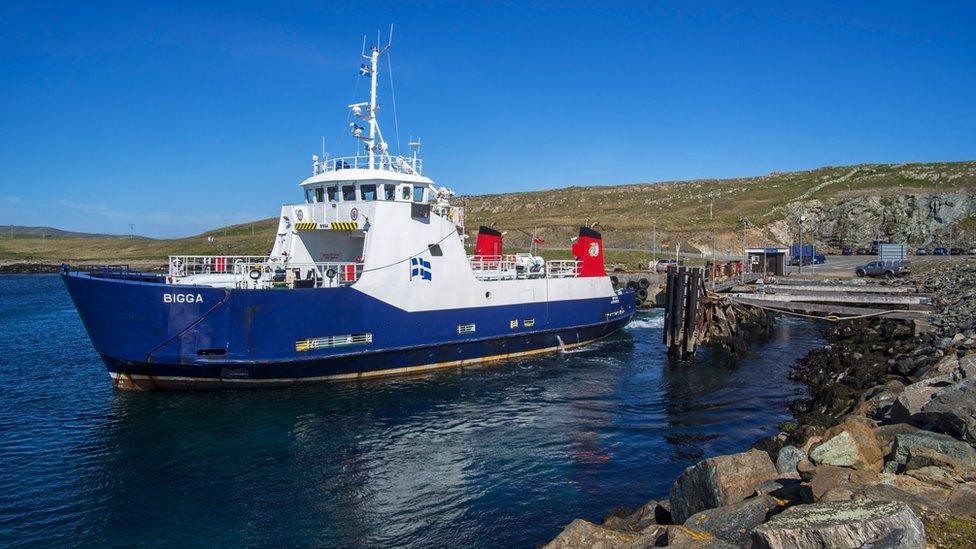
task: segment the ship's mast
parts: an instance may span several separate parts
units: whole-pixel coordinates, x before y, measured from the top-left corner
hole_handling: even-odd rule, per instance
[[[376,146],[377,120],[377,98],[378,60],[381,53],[377,46],[372,46],[370,54],[370,60],[371,64],[370,71],[371,80],[370,103],[369,108],[370,115],[369,140],[367,141],[369,153],[369,168],[372,169],[376,168],[374,161],[374,154]]]
[[[370,99],[368,103],[360,103],[349,105],[355,115],[369,123],[368,135],[362,136],[363,129],[354,123],[350,125],[355,137],[363,141],[368,151],[368,168],[373,169],[377,168],[376,156],[387,154],[387,147],[378,124],[377,116],[379,108],[377,98],[379,58],[391,48],[392,42],[392,27],[388,44],[381,49],[378,45],[371,45],[368,56],[365,49],[365,36],[363,50],[361,54],[362,58],[369,61],[369,65],[363,64],[360,69],[361,74],[370,74]],[[368,107],[368,112],[363,113],[363,107]]]

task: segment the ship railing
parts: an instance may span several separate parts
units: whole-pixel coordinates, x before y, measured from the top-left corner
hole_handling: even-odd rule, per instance
[[[513,279],[518,278],[518,272],[515,257],[514,255],[474,255],[468,257],[473,272],[476,278],[480,280],[496,280]]]
[[[356,155],[358,156],[332,157],[313,162],[313,175],[347,169],[375,169],[404,174],[422,175],[422,160],[418,158],[386,155],[374,155],[372,167],[370,164],[368,155]]]
[[[173,277],[183,277],[195,274],[231,274],[235,272],[235,264],[246,263],[267,260],[267,256],[237,256],[229,255],[225,256],[209,255],[179,255],[177,256],[169,256],[168,274]]]
[[[550,260],[546,262],[546,273],[548,278],[573,278],[579,276],[579,269],[581,262],[577,260]]]
[[[350,286],[362,277],[364,263],[358,262],[298,262],[264,259],[260,261],[235,263],[234,267],[235,285],[241,288],[316,288]]]
[[[480,280],[498,280],[532,278],[543,277],[543,272],[535,273],[526,268],[519,266],[518,256],[528,254],[507,254],[505,255],[477,255],[469,256],[468,259],[475,277]],[[550,260],[545,262],[544,276],[551,278],[573,278],[579,276],[579,267],[581,262],[576,260]]]
[[[458,226],[464,226],[464,217],[465,211],[464,207],[448,206],[444,207],[437,205],[431,207],[431,211],[443,217],[444,217]]]

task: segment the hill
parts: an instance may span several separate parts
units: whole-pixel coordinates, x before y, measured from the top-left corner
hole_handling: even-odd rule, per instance
[[[969,246],[976,234],[976,161],[895,164],[865,164],[751,177],[599,186],[577,186],[542,191],[457,197],[455,203],[466,207],[467,231],[473,235],[480,224],[492,224],[507,232],[506,241],[510,247],[528,247],[533,234],[546,240],[545,248],[565,249],[580,224],[599,222],[608,248],[649,250],[655,226],[659,250],[671,249],[680,241],[682,250],[716,248],[719,252],[741,249],[744,235],[747,246],[792,242],[800,216],[805,216],[804,235],[825,246],[863,245],[880,236],[914,244],[945,243],[951,227],[956,241]],[[10,240],[0,230],[0,260],[93,261],[159,260],[171,254],[265,254],[272,245],[277,219],[268,219],[216,229],[188,238],[164,240],[72,233],[46,228],[30,228],[51,236],[43,238],[26,233]],[[635,264],[644,254],[616,253],[607,259]],[[551,251],[543,255],[560,256],[567,253]]]
[[[0,227],[0,237],[13,238],[46,238],[59,237],[82,238],[104,238],[114,236],[106,234],[76,232],[43,226],[28,226],[6,225]]]
[[[653,228],[656,224],[659,248],[672,247],[678,240],[708,250],[714,236],[717,248],[741,248],[743,225],[749,246],[791,241],[799,215],[806,215],[805,231],[824,244],[843,239],[854,245],[869,242],[878,234],[904,241],[915,241],[940,236],[950,225],[969,226],[976,211],[976,161],[939,163],[826,167],[809,171],[777,173],[757,177],[603,186],[579,186],[543,191],[462,197],[470,229],[487,222],[509,231],[508,240],[526,244],[533,232],[552,244],[567,242],[581,222],[599,222],[609,247],[648,249],[651,244]]]

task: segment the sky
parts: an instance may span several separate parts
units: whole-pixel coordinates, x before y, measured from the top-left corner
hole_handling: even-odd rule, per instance
[[[311,155],[320,151],[323,136],[332,155],[355,154],[345,105],[368,99],[368,83],[357,75],[364,33],[370,44],[393,23],[392,88],[385,61],[380,74],[381,125],[392,150],[405,150],[410,136],[422,138],[425,175],[463,195],[570,186],[745,176],[854,163],[976,160],[976,2],[571,2],[414,3],[320,2],[0,2],[0,224],[43,225],[78,231],[170,237],[194,235],[214,227],[278,215],[281,204],[303,201],[298,183],[311,174]]]

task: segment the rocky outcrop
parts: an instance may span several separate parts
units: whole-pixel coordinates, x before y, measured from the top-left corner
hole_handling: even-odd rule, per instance
[[[878,547],[925,548],[926,540],[923,524],[908,505],[902,503],[869,501],[865,502],[829,502],[792,507],[754,530],[752,534],[753,547],[762,548],[855,548],[869,546]]]
[[[739,502],[752,495],[756,486],[766,481],[777,478],[778,474],[767,453],[757,450],[751,450],[743,453],[710,458],[686,469],[671,486],[669,498],[672,518],[677,523],[682,523],[690,516],[701,511]]]
[[[866,247],[880,235],[894,242],[907,242],[915,245],[948,242],[949,226],[976,214],[976,192],[971,190],[948,192],[910,192],[838,197],[826,200],[814,199],[799,199],[787,205],[785,219],[770,224],[771,233],[782,242],[794,242],[798,218],[805,215],[804,230],[814,242],[838,247],[842,244]]]
[[[679,547],[925,547],[928,533],[934,546],[976,546],[976,329],[976,303],[958,298],[976,289],[976,266],[963,265],[938,272],[939,279],[960,281],[960,286],[937,298],[937,305],[953,303],[951,315],[937,315],[932,333],[916,333],[908,323],[877,319],[849,322],[827,331],[828,347],[814,351],[796,365],[792,376],[807,385],[810,395],[791,406],[798,422],[781,425],[782,432],[758,440],[749,452],[708,458],[685,470],[670,487],[670,525],[658,520],[658,502],[608,518],[602,526],[630,536],[622,547],[643,547],[653,538],[655,544]]]

